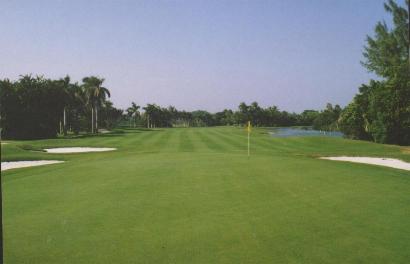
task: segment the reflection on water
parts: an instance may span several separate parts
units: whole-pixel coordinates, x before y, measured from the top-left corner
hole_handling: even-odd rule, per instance
[[[343,133],[336,131],[328,132],[330,131],[324,131],[314,130],[310,128],[304,128],[284,127],[282,127],[278,128],[271,128],[268,133],[275,137],[290,137],[294,136],[298,137],[303,136],[320,136],[339,137],[343,137]]]

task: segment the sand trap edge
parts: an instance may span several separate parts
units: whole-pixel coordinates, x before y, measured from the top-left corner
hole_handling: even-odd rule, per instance
[[[410,171],[410,163],[397,159],[390,158],[370,157],[364,157],[344,156],[341,156],[337,157],[320,157],[320,159],[330,160],[337,161],[341,161],[357,163],[365,164],[382,166],[387,167],[399,169]]]
[[[1,170],[3,171],[20,168],[24,168],[31,167],[47,165],[54,164],[62,163],[65,161],[51,160],[36,160],[34,161],[17,161],[1,162]]]
[[[96,152],[100,152],[113,151],[118,149],[116,148],[107,148],[87,147],[62,147],[60,148],[50,148],[44,149],[47,153],[60,154],[82,153]]]

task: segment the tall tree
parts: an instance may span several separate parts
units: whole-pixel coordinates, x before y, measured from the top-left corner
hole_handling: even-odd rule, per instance
[[[140,106],[136,105],[133,101],[130,107],[126,110],[130,117],[132,117],[134,125],[135,128],[136,126],[136,121],[139,115],[139,112]]]
[[[91,129],[92,133],[98,133],[98,109],[105,101],[107,97],[110,97],[110,93],[108,89],[102,86],[105,79],[104,78],[100,78],[93,76],[83,78],[84,87],[88,102],[91,108],[91,115],[92,113],[91,122]]]
[[[394,0],[389,0],[384,5],[385,9],[392,17],[392,25],[390,28],[384,21],[376,24],[374,37],[368,36],[364,52],[364,60],[362,63],[369,71],[373,72],[381,78],[377,81],[371,80],[368,85],[362,85],[357,95],[349,107],[343,112],[340,120],[341,126],[347,136],[354,138],[371,139],[377,142],[399,144],[410,144],[410,66],[409,62],[410,54],[410,48],[409,1],[407,0],[407,8],[399,5]],[[360,120],[362,121],[360,129],[356,129]],[[357,114],[353,111],[361,111]],[[359,114],[362,116],[358,119]]]
[[[57,82],[60,84],[62,89],[65,96],[63,112],[63,131],[64,135],[67,135],[67,109],[69,106],[69,105],[73,98],[73,94],[70,88],[71,88],[70,78],[67,74],[65,77],[58,80]]]
[[[238,116],[239,114],[240,122],[244,124],[248,122],[249,121],[251,121],[250,108],[245,102],[241,102],[238,107],[239,111]]]
[[[369,70],[384,78],[392,78],[398,75],[408,76],[409,42],[409,37],[408,12],[405,7],[399,6],[394,0],[388,0],[384,5],[385,10],[392,15],[393,19],[392,28],[389,28],[385,21],[381,21],[376,24],[374,37],[367,36],[367,44],[363,53],[365,60],[361,63]]]
[[[156,127],[158,125],[160,114],[161,109],[158,105],[154,104],[148,104],[143,108],[145,111],[145,115],[147,123],[147,127],[150,128]]]

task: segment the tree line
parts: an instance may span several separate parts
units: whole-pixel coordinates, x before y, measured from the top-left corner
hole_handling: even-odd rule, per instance
[[[115,108],[109,100],[110,91],[103,86],[104,79],[93,76],[83,78],[82,83],[72,83],[69,76],[57,80],[47,79],[41,76],[34,77],[30,75],[21,76],[17,81],[0,80],[0,109],[1,135],[7,138],[24,139],[56,137],[59,133],[65,135],[69,132],[77,134],[81,131],[98,133],[100,127],[111,128],[121,121],[130,127],[142,126],[151,128],[162,127],[212,126],[223,125],[243,125],[250,120],[254,126],[312,126],[316,129],[328,131],[341,130],[347,138],[367,140],[383,143],[410,145],[410,25],[409,21],[410,1],[406,1],[407,9],[392,0],[388,0],[384,6],[386,10],[392,17],[391,27],[383,21],[376,24],[374,37],[367,36],[362,65],[378,76],[378,80],[371,80],[359,88],[359,92],[343,110],[339,105],[328,104],[322,111],[306,110],[301,113],[292,113],[280,110],[275,106],[263,108],[256,102],[249,104],[241,102],[236,110],[226,109],[215,114],[203,110],[191,111],[181,111],[172,106],[162,107],[156,104],[151,104],[141,107],[134,103],[125,111]]]
[[[133,102],[129,108],[124,111],[113,106],[112,102],[108,100],[110,93],[109,89],[103,86],[104,79],[93,76],[83,78],[82,83],[72,82],[69,76],[55,80],[40,76],[24,75],[14,82],[8,79],[0,80],[0,109],[1,131],[2,137],[10,139],[29,139],[52,138],[58,135],[77,134],[81,132],[97,133],[101,127],[109,129],[122,122],[131,127],[141,126],[150,128],[163,127],[196,127],[203,126],[234,125],[240,126],[249,121],[255,126],[313,126],[317,129],[324,130],[337,130],[336,122],[339,116],[341,107],[337,105],[333,108],[329,103],[324,111],[306,110],[299,114],[280,110],[275,106],[263,108],[256,101],[248,105],[244,102],[240,103],[237,110],[226,109],[215,114],[204,110],[188,111],[181,111],[172,106],[162,107],[156,104],[148,104],[142,108]]]
[[[355,96],[350,104],[343,110],[339,122],[339,126],[342,131],[348,138],[369,140],[382,143],[406,145],[410,145],[410,25],[409,21],[410,7],[410,0],[406,1],[407,7],[398,5],[395,1],[389,0],[384,5],[385,9],[392,17],[391,28],[385,21],[376,24],[374,37],[367,36],[365,49],[363,53],[364,57],[363,66],[378,76],[378,80],[370,80],[368,84],[363,84],[359,89],[359,93]]]
[[[327,104],[326,108],[322,111],[312,110],[306,110],[301,113],[297,113],[284,111],[280,111],[278,107],[274,106],[263,108],[256,101],[248,105],[244,102],[240,103],[237,110],[225,109],[219,112],[213,113],[203,110],[198,110],[190,112],[177,110],[174,106],[162,107],[156,104],[148,104],[142,107],[133,102],[131,106],[125,110],[125,124],[131,127],[142,126],[150,128],[161,127],[189,127],[212,126],[229,126],[234,125],[241,126],[251,121],[252,125],[262,127],[285,126],[312,126],[316,129],[330,131],[338,130],[337,121],[342,110],[339,105],[332,106],[332,104]]]
[[[140,117],[148,127],[163,126],[199,126],[222,125],[242,125],[249,121],[258,126],[312,126],[316,129],[323,130],[340,130],[347,138],[366,140],[382,143],[410,145],[410,8],[410,0],[406,1],[407,7],[398,5],[394,0],[388,0],[384,5],[385,9],[392,17],[391,28],[385,21],[376,24],[374,37],[367,36],[362,65],[378,76],[377,80],[371,79],[368,84],[364,84],[359,88],[359,92],[343,110],[339,105],[333,106],[329,103],[323,111],[306,110],[299,114],[280,111],[276,106],[262,108],[255,102],[249,105],[241,103],[236,111],[228,109],[214,114],[203,111],[185,112],[178,111],[173,107],[163,108],[151,103],[145,107],[146,114]]]
[[[24,75],[14,82],[8,79],[0,80],[0,109],[1,133],[4,138],[15,139],[27,139],[50,138],[55,137],[60,133],[66,135],[69,131],[76,135],[81,131],[87,131],[93,133],[98,133],[99,125],[108,128],[113,126],[122,117],[122,110],[116,109],[108,99],[111,96],[109,90],[103,86],[104,79],[93,76],[83,78],[82,83],[72,83],[69,76],[55,80],[45,78],[41,76]]]

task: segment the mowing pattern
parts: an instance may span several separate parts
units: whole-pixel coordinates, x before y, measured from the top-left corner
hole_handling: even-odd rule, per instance
[[[214,128],[136,129],[120,129],[114,133],[80,138],[14,142],[2,146],[2,160],[57,159],[67,161],[60,164],[6,171],[3,175],[5,258],[7,263],[410,263],[410,172],[374,166],[318,160],[318,156],[360,155],[365,156],[385,156],[410,161],[410,156],[398,147],[334,138],[272,138],[262,129],[254,129],[251,139],[251,157],[247,158],[247,138],[244,128],[218,127]],[[118,151],[64,155],[29,151],[46,148],[75,146],[86,147],[115,147]]]
[[[15,142],[3,146],[3,153],[2,160],[11,160],[25,158],[30,159],[38,159],[42,157],[51,157],[50,153],[46,155],[21,150],[22,148],[39,150],[47,148],[66,146],[109,147],[116,147],[123,151],[135,153],[182,153],[186,152],[207,153],[241,153],[246,154],[247,145],[246,130],[241,128],[216,127],[218,128],[195,128],[155,129],[151,130],[145,129],[130,129],[120,130],[116,133],[73,139],[65,139],[26,141],[22,144]],[[383,156],[398,157],[405,160],[410,160],[409,155],[394,146],[379,145],[367,142],[351,141],[338,138],[315,137],[285,138],[272,138],[262,130],[255,129],[251,137],[251,149],[253,154],[279,155],[283,154],[316,156],[333,154],[338,155],[353,153],[357,155],[368,155],[373,156],[383,154]]]

